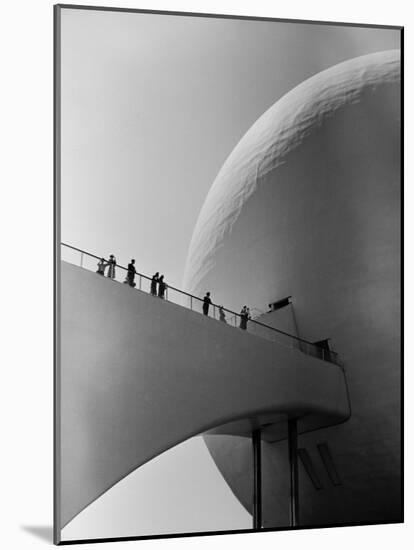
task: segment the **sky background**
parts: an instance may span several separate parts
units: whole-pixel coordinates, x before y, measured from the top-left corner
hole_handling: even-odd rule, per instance
[[[187,252],[197,217],[208,191],[227,156],[255,120],[283,95],[307,78],[341,61],[376,51],[400,48],[398,31],[308,24],[249,21],[63,9],[62,14],[62,193],[61,216],[62,241],[101,256],[115,255],[123,266],[134,256],[138,271],[151,275],[156,271],[164,272],[167,283],[181,288]],[[129,476],[81,514],[63,531],[67,538],[139,535],[150,529],[159,530],[176,517],[177,526],[183,513],[189,522],[188,529],[203,529],[198,520],[205,517],[204,528],[222,528],[223,520],[231,527],[249,528],[252,520],[226,487],[200,438],[195,438],[179,448],[171,450]],[[147,498],[151,498],[153,513],[148,515]],[[108,534],[108,515],[112,531]],[[76,257],[64,255],[73,262]]]
[[[260,115],[279,98],[305,79],[326,68],[346,59],[376,51],[399,47],[399,35],[397,31],[317,25],[154,15],[66,9],[62,16],[62,241],[99,255],[115,254],[119,262],[125,264],[134,256],[138,271],[151,275],[156,271],[164,272],[167,282],[181,288],[187,252],[195,222],[208,191],[223,163],[239,140]]]

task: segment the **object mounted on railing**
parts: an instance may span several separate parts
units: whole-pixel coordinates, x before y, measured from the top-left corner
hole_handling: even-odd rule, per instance
[[[284,298],[269,304],[269,310],[270,312],[275,311],[284,307],[285,307],[291,303],[291,296],[287,296],[289,297]]]

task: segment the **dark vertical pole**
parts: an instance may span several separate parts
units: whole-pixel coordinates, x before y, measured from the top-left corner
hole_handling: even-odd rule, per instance
[[[253,455],[254,476],[253,499],[253,528],[256,530],[261,529],[262,525],[262,484],[261,477],[262,479],[261,470],[261,433],[260,429],[252,431]]]
[[[290,475],[290,525],[293,527],[298,526],[299,522],[299,507],[298,484],[298,464],[297,441],[297,419],[288,419],[288,441],[289,453]]]

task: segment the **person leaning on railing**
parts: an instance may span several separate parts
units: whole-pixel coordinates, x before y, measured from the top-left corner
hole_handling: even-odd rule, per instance
[[[212,301],[210,297],[210,292],[207,292],[204,298],[203,299],[203,314],[207,316],[208,316],[208,313],[210,304],[212,304]]]
[[[116,260],[115,256],[111,254],[109,258],[108,264],[108,270],[107,277],[113,279],[115,279],[116,271],[115,273]]]
[[[136,286],[134,280],[136,272],[135,265],[135,259],[131,259],[131,261],[128,265],[127,276],[125,281],[129,286],[134,287]]]
[[[219,307],[219,320],[222,322],[227,323],[224,310],[222,305],[220,306]]]
[[[159,272],[157,272],[152,276],[150,290],[151,295],[156,296],[157,296],[157,287],[159,280]]]
[[[96,273],[101,275],[104,276],[106,267],[107,267],[108,263],[106,262],[105,261],[103,257],[97,264],[98,268],[96,272]]]
[[[243,330],[246,330],[247,328],[247,322],[250,318],[250,311],[245,304],[242,309],[240,313],[240,323],[239,327]]]
[[[158,293],[158,297],[163,298],[164,298],[167,286],[164,280],[164,275],[162,275],[159,277],[158,284],[159,282]]]

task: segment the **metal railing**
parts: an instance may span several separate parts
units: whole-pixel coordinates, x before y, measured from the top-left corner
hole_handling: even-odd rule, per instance
[[[300,350],[304,353],[331,363],[341,366],[336,353],[301,338],[265,324],[255,319],[249,318],[247,324],[248,332],[283,345]],[[203,299],[167,284],[165,290],[164,299],[197,312],[203,313]],[[70,263],[78,264],[83,268],[97,272],[97,261],[103,259],[107,263],[107,259],[65,243],[60,243],[64,250],[76,253],[75,261],[71,261],[70,254],[64,259]],[[234,327],[241,327],[242,321],[242,315],[220,305],[212,303],[209,308],[209,317]],[[151,293],[151,277],[136,271],[135,276],[135,288],[141,291]],[[114,279],[119,282],[128,283],[127,275],[129,270],[116,262]],[[119,269],[126,276],[123,282],[119,277]],[[79,253],[80,258],[76,258]]]

